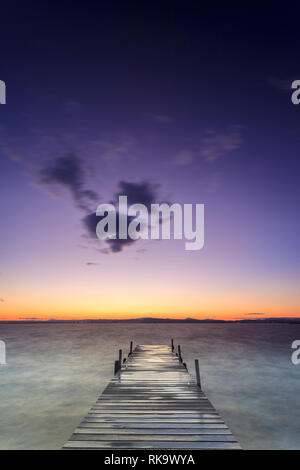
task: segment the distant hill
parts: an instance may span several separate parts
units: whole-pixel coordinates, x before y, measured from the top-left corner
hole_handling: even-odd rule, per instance
[[[47,324],[60,323],[108,323],[215,323],[256,323],[260,324],[271,323],[289,323],[296,324],[300,323],[300,317],[274,317],[254,319],[247,318],[238,320],[227,320],[203,319],[186,318],[184,319],[158,318],[152,317],[143,317],[145,318],[122,319],[88,319],[78,320],[74,319],[68,320],[51,319],[46,321],[29,319],[25,319],[13,321],[5,320],[7,321],[0,321],[3,324],[19,324],[28,323],[32,324],[41,323]]]

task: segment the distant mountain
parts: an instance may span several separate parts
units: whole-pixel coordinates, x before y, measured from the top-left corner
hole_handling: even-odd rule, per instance
[[[215,323],[260,323],[258,324],[267,323],[289,323],[296,324],[300,323],[300,317],[274,317],[254,319],[248,318],[237,320],[227,320],[203,319],[196,319],[188,317],[184,319],[158,318],[152,317],[142,317],[144,318],[122,319],[88,319],[78,320],[74,319],[68,320],[61,320],[53,318],[45,321],[41,320],[25,319],[14,321],[0,321],[0,323],[29,323],[33,324],[40,323],[100,323]]]

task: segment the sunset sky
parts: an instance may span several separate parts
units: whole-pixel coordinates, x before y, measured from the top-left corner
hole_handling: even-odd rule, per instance
[[[142,10],[133,2],[63,2],[11,2],[1,7],[0,54],[0,79],[7,83],[7,105],[0,105],[0,173],[1,177],[0,274],[0,320],[39,319],[164,317],[183,318],[187,317],[228,319],[300,316],[300,249],[299,186],[300,107],[291,103],[291,81],[300,79],[298,19],[291,8],[203,7],[199,2],[151,2]],[[205,204],[205,245],[201,251],[184,251],[184,241],[139,241],[115,245],[97,240],[90,223],[98,204],[114,201],[125,189],[133,202],[168,202]]]

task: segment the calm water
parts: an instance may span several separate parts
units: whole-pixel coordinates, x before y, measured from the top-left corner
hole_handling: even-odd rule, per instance
[[[6,341],[7,353],[7,366],[0,366],[0,449],[58,449],[64,444],[112,376],[113,366],[119,347],[127,351],[130,339],[137,343],[168,344],[171,337],[182,346],[183,357],[192,372],[194,358],[200,358],[203,389],[227,423],[244,448],[255,449],[300,449],[300,366],[294,366],[291,362],[291,344],[294,339],[300,339],[300,325],[285,325],[209,324],[205,325],[191,324],[134,324],[130,325],[112,324],[68,324],[30,325],[0,325],[0,339]]]

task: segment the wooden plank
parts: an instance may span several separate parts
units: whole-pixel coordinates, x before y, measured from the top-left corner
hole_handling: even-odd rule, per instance
[[[107,441],[148,441],[154,440],[177,442],[175,441],[186,442],[235,442],[234,436],[230,435],[196,435],[192,434],[188,435],[170,435],[158,434],[154,436],[150,434],[141,434],[137,433],[131,434],[120,434],[116,435],[108,433],[103,435],[95,434],[90,434],[78,433],[71,436],[70,440],[95,441],[100,441],[98,442]]]
[[[125,418],[142,417],[143,419],[166,418],[171,417],[175,419],[186,418],[214,418],[218,413],[204,413],[206,412],[201,413],[185,411],[178,412],[174,411],[169,411],[155,412],[151,411],[147,412],[148,411],[142,412],[131,412],[131,413],[127,410],[121,410],[118,412],[111,412],[108,414],[101,411],[97,412],[97,411],[92,410],[88,412],[88,416],[103,416],[103,418]]]
[[[69,440],[64,446],[65,449],[114,449],[188,449],[199,449],[216,450],[225,449],[230,450],[240,449],[240,445],[236,442],[176,442],[150,441],[146,442],[132,441],[117,442],[113,441],[101,441],[101,443],[94,441],[84,441],[80,440],[74,441]]]
[[[194,429],[229,429],[225,424],[221,422],[211,423],[179,423],[176,421],[175,423],[165,422],[160,421],[158,422],[151,423],[151,427],[150,429],[157,430],[157,429],[171,431],[175,429],[180,429],[181,431],[188,430],[192,431]],[[120,423],[122,422],[115,423],[111,423],[95,421],[82,421],[78,427],[78,429],[85,428],[100,429],[107,429],[107,428],[119,430],[142,429],[149,429],[149,425],[149,423]]]
[[[190,429],[189,427],[185,428],[179,428],[171,429],[166,427],[164,428],[153,428],[155,427],[147,428],[148,427],[139,428],[136,426],[132,426],[131,428],[113,427],[98,428],[92,427],[79,427],[74,430],[73,436],[79,434],[84,434],[111,435],[111,434],[123,436],[129,434],[139,434],[142,430],[144,434],[149,435],[186,435],[184,434],[193,435],[224,435],[231,434],[230,430],[225,428],[224,429],[212,428],[200,428]]]
[[[199,406],[208,406],[212,407],[211,403],[207,400],[202,399],[192,401],[182,400],[144,400],[146,401],[132,399],[132,400],[123,401],[107,400],[108,401],[98,400],[93,406],[104,407],[126,406],[145,407],[157,407],[168,406],[170,407],[175,405],[180,406],[188,407],[188,406],[192,407]]]
[[[98,399],[94,404],[106,406],[108,404],[112,405],[129,404],[140,405],[144,406],[145,405],[152,405],[173,404],[175,403],[180,404],[184,404],[185,406],[189,405],[201,404],[205,405],[206,404],[211,404],[208,399],[203,397],[183,399],[179,397],[174,399],[170,397],[163,397],[160,399],[156,399],[158,398],[152,399],[149,395],[149,399],[141,399],[134,394],[127,394],[125,400],[125,397],[120,399],[115,399],[113,395],[109,395],[104,399]]]
[[[202,400],[187,401],[181,400],[146,400],[144,401],[131,399],[133,400],[128,400],[124,402],[122,401],[117,401],[107,400],[109,401],[98,400],[93,406],[101,407],[105,408],[106,407],[110,407],[131,406],[143,408],[148,407],[170,407],[175,406],[192,407],[196,407],[200,406],[203,407],[208,406],[212,408],[211,403],[207,400],[202,399]]]
[[[171,347],[163,345],[141,345],[136,347],[128,359],[123,365],[121,370],[111,381],[65,445],[64,449],[236,449],[240,447],[233,435],[205,395],[195,383],[189,374],[187,370],[172,351]]]
[[[164,423],[168,424],[169,423],[179,423],[183,424],[196,423],[225,423],[220,417],[213,418],[203,418],[191,419],[187,418],[181,419],[175,418],[175,419],[171,417],[164,420],[160,419],[155,419],[149,418],[145,419],[142,417],[138,418],[129,418],[123,417],[118,419],[109,417],[108,418],[88,416],[81,422],[93,422],[118,423]]]

